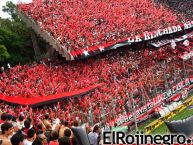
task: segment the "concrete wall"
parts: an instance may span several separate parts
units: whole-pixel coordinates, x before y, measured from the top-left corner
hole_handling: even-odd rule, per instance
[[[71,57],[67,50],[63,48],[62,47],[62,46],[55,41],[54,38],[49,35],[48,32],[43,30],[43,32],[35,22],[34,20],[29,17],[25,16],[22,12],[18,11],[18,13],[21,19],[26,23],[28,27],[32,27],[34,29],[35,33],[41,36],[44,40],[48,42],[51,47],[48,49],[52,49],[47,51],[50,51],[46,53],[48,53],[48,55],[49,55],[53,54],[53,50],[52,50],[53,48],[57,51],[64,57],[67,59],[65,60],[70,60],[74,59],[72,58]]]

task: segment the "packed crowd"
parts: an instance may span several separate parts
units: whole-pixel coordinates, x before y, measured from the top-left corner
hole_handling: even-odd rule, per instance
[[[52,95],[74,91],[96,84],[103,83],[104,85],[85,95],[76,97],[68,98],[51,105],[37,108],[33,108],[20,106],[13,106],[2,103],[0,105],[0,114],[1,118],[0,123],[0,144],[7,145],[77,145],[77,140],[69,127],[76,127],[86,123],[85,131],[87,131],[90,143],[94,145],[98,145],[100,128],[96,125],[92,130],[88,125],[98,123],[102,126],[111,121],[121,114],[127,114],[133,112],[133,105],[138,108],[143,106],[156,95],[163,92],[189,75],[193,75],[192,67],[193,58],[186,60],[185,65],[180,56],[189,53],[193,48],[185,46],[181,41],[175,48],[171,48],[170,44],[156,50],[144,45],[141,49],[136,49],[140,47],[112,51],[86,60],[67,62],[56,60],[44,60],[39,63],[34,63],[21,66],[9,67],[9,69],[0,74],[0,94],[7,96],[21,96],[27,98],[39,97]],[[96,0],[85,1],[61,0],[45,0],[43,1],[35,0],[30,4],[18,4],[19,9],[34,20],[40,27],[48,32],[55,40],[60,42],[67,50],[78,49],[113,41],[118,41],[124,38],[138,34],[144,31],[151,31],[160,28],[164,28],[170,25],[174,25],[184,20],[184,16],[175,11],[175,13],[165,6],[153,3],[151,0],[115,0],[106,0],[102,1]],[[193,39],[190,39],[190,45],[193,45]],[[187,15],[190,15],[188,10]]]
[[[40,64],[36,63],[29,65],[11,67],[0,75],[0,90],[4,95],[15,96],[32,97],[42,95],[56,94],[61,92],[74,90],[98,83],[104,83],[105,85],[81,97],[68,98],[61,101],[56,104],[37,108],[33,108],[18,106],[12,106],[0,103],[1,127],[1,131],[0,140],[7,145],[17,145],[22,142],[26,145],[49,145],[77,145],[77,140],[69,128],[72,126],[76,126],[84,124],[94,124],[99,122],[103,126],[108,122],[112,121],[119,115],[131,113],[133,110],[132,104],[138,108],[144,105],[157,94],[161,93],[188,76],[193,74],[192,63],[192,57],[184,63],[188,64],[186,67],[180,56],[188,53],[193,50],[192,46],[193,40],[191,37],[189,40],[189,46],[184,46],[187,44],[187,40],[180,42],[173,48],[169,44],[156,50],[151,48],[147,49],[129,49],[117,50],[86,60],[70,62],[52,61],[42,61]],[[87,127],[88,135],[91,142],[94,140],[98,142],[99,128],[97,127],[92,130]]]
[[[164,57],[165,53],[165,50],[161,50],[157,52],[149,50],[141,51],[134,51],[126,50],[115,54],[113,52],[107,55],[103,55],[97,58],[91,58],[87,60],[79,62],[66,62],[66,63],[54,61],[46,61],[39,64],[35,63],[21,66],[19,65],[15,67],[9,69],[9,71],[5,72],[0,75],[0,92],[7,96],[13,96],[34,97],[45,96],[63,93],[64,92],[76,91],[77,90],[88,87],[94,84],[104,83],[109,86],[118,85],[122,86],[123,89],[125,87],[120,84],[124,84],[126,80],[129,76],[131,80],[136,78],[140,73],[142,77],[148,75],[145,73],[154,74],[149,71],[143,71],[143,69],[148,69],[151,65],[155,65],[156,61],[150,58]],[[146,84],[145,79],[142,83]],[[146,53],[149,53],[148,57]],[[113,86],[116,88],[118,86]]]
[[[88,133],[88,138],[90,143],[94,145],[98,144],[100,140],[100,129],[98,125],[95,125],[92,130],[92,128],[86,125],[87,126],[80,126],[78,121],[74,120],[73,124],[69,124],[67,120],[65,120],[65,115],[61,112],[57,114],[53,114],[56,116],[51,116],[47,114],[49,113],[53,113],[52,110],[42,112],[41,116],[35,115],[35,112],[31,112],[29,108],[25,108],[25,110],[21,109],[22,108],[16,107],[12,108],[12,107],[4,105],[4,109],[1,103],[0,122],[0,141],[1,145],[78,145],[79,140],[76,137],[70,127],[78,128],[84,130]],[[2,110],[4,111],[6,112],[2,112]]]
[[[120,85],[121,89],[125,87],[120,84],[125,84],[126,80],[130,80],[130,84],[134,79],[139,78],[142,84],[148,84],[147,81],[148,77],[143,77],[149,74],[150,78],[157,71],[162,68],[157,61],[162,61],[160,60],[170,58],[177,56],[183,55],[184,52],[190,52],[191,47],[186,47],[182,43],[175,47],[178,49],[168,49],[172,46],[167,46],[157,50],[150,49],[136,50],[127,49],[120,51],[111,52],[107,54],[103,54],[94,58],[90,58],[86,60],[75,61],[67,62],[56,60],[53,61],[49,60],[40,61],[40,63],[35,62],[31,64],[27,64],[22,66],[20,65],[10,68],[9,64],[9,70],[0,74],[0,93],[6,96],[14,96],[33,97],[46,96],[58,94],[65,92],[75,91],[96,84],[104,83],[108,86],[113,86],[116,88],[118,87],[113,85]],[[193,45],[192,38],[190,42],[189,42],[191,46]],[[168,63],[170,61],[164,61],[164,63]],[[147,88],[151,88],[150,86],[146,86]],[[178,57],[175,58],[179,59]]]
[[[1,74],[1,79],[0,83],[1,89],[1,93],[2,93],[8,96],[21,96],[25,97],[46,96],[60,93],[65,92],[74,91],[95,84],[100,83],[104,83],[109,85],[114,83],[115,81],[118,82],[123,79],[126,79],[128,75],[128,71],[127,68],[139,70],[137,68],[139,64],[143,62],[144,58],[143,59],[142,51],[132,52],[128,50],[115,54],[116,53],[111,53],[107,55],[103,55],[97,58],[91,58],[88,60],[84,60],[80,62],[75,61],[75,62],[58,62],[54,60],[53,62],[42,62],[42,64],[35,63],[30,65],[18,66],[11,68],[6,74],[5,72]],[[141,67],[143,67],[150,64],[145,64]]]
[[[66,49],[72,51],[70,50],[84,49],[91,46],[102,44],[109,42],[116,42],[124,39],[128,37],[136,35],[146,31],[151,31],[163,28],[181,23],[183,19],[182,17],[173,13],[170,9],[163,6],[163,5],[154,3],[152,0],[109,0],[88,0],[79,1],[69,0],[47,0],[43,1],[35,0],[29,4],[18,4],[19,10],[23,12],[27,16],[32,18],[39,26],[42,30],[46,30],[50,35]]]
[[[65,92],[75,91],[82,88],[85,88],[93,84],[98,82],[99,79],[98,79],[97,75],[92,76],[92,74],[86,73],[86,67],[83,71],[82,68],[84,68],[84,63],[72,64],[65,63],[60,65],[56,62],[52,63],[50,62],[44,63],[44,62],[41,64],[35,63],[28,65],[21,66],[19,65],[10,69],[10,70],[7,74],[3,73],[1,76],[0,86],[2,87],[1,92],[2,94],[2,92],[8,96],[18,96],[31,97],[46,96],[55,94],[59,94]]]
[[[83,127],[88,134],[88,138],[91,144],[95,144],[97,145],[100,140],[100,130],[97,124],[92,130],[88,123],[90,121],[95,121],[91,124],[99,122],[104,123],[110,121],[118,115],[121,114],[131,112],[132,110],[131,106],[127,106],[128,111],[125,106],[131,102],[130,97],[126,96],[126,84],[128,85],[129,90],[133,90],[134,104],[137,108],[139,107],[149,99],[152,90],[156,88],[158,92],[168,88],[165,84],[167,79],[168,86],[172,86],[173,81],[179,82],[183,77],[184,72],[178,58],[174,54],[170,52],[171,50],[167,48],[156,51],[157,55],[152,51],[147,52],[150,55],[146,55],[147,51],[143,53],[144,61],[149,62],[145,67],[140,66],[136,61],[133,70],[127,70],[129,75],[122,74],[122,78],[114,74],[108,85],[82,97],[73,98],[69,98],[55,104],[33,109],[27,106],[26,107],[20,106],[12,106],[1,103],[0,106],[0,114],[1,118],[0,123],[1,128],[0,141],[3,145],[76,145],[78,141],[74,135],[70,128],[79,126],[86,122],[86,126]],[[141,85],[145,92],[148,90],[147,94],[140,94],[139,87]],[[117,56],[112,59],[110,59],[112,64],[116,60],[117,62]],[[179,66],[173,69],[174,63]],[[123,59],[121,59],[121,64],[125,63]],[[101,117],[104,112],[105,114],[105,118]],[[127,80],[123,79],[125,77],[129,80],[127,84]],[[164,74],[166,74],[166,78],[164,81]],[[125,55],[121,53],[120,57]],[[186,69],[192,71],[192,68]],[[138,69],[136,69],[136,65],[138,65]],[[188,73],[193,74],[193,71]],[[163,56],[159,56],[161,53]],[[192,63],[190,59],[189,63]],[[135,86],[137,83],[139,86]],[[107,65],[111,67],[111,65]]]
[[[177,46],[175,50],[170,47],[169,45],[157,50],[146,49],[142,50],[132,50],[126,49],[121,51],[113,52],[79,62],[69,62],[51,61],[43,62],[40,64],[35,63],[31,65],[18,66],[11,68],[6,72],[2,73],[0,76],[0,90],[4,95],[11,96],[15,96],[32,97],[42,95],[51,95],[63,92],[64,91],[71,91],[94,84],[100,83],[104,83],[103,86],[88,94],[82,97],[70,98],[64,100],[55,107],[65,111],[66,119],[70,122],[77,118],[83,122],[93,121],[94,123],[102,121],[101,114],[106,113],[106,122],[110,121],[119,114],[128,113],[132,110],[131,101],[132,103],[131,97],[128,96],[128,92],[133,92],[134,104],[138,108],[146,104],[153,97],[167,89],[184,78],[183,64],[179,56],[186,52],[185,49],[179,49],[178,46],[183,45],[182,43]],[[186,67],[188,75],[193,73],[191,68],[192,64],[190,60],[189,62],[190,68]],[[27,93],[31,91],[31,94]],[[185,46],[180,46],[185,48]]]
[[[174,12],[178,15],[183,17],[184,19],[184,21],[191,20],[192,20],[193,16],[192,17],[193,9],[193,4],[192,6],[193,1],[191,0],[182,0],[184,1],[178,0],[156,0],[156,2],[160,3],[165,4],[165,6],[170,8],[170,9],[174,10]]]

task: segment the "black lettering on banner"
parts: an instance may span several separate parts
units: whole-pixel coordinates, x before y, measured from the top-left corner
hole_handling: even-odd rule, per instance
[[[125,139],[125,133],[123,132],[117,132],[116,135],[117,141],[116,139],[116,144],[121,144],[119,143],[125,144],[124,137]]]
[[[129,135],[126,136],[125,140],[127,144],[132,144],[136,141],[135,140],[134,136],[129,134]]]
[[[103,143],[106,144],[111,144],[111,141],[107,141],[109,140],[107,139],[111,140],[110,139],[111,132],[110,131],[106,132],[106,130],[103,134]]]
[[[164,121],[164,118],[161,118],[158,120],[163,121]]]
[[[173,109],[172,113],[176,114],[180,112],[178,110],[174,110]]]
[[[151,130],[151,126],[147,126],[149,127],[146,127],[146,132],[152,131]]]

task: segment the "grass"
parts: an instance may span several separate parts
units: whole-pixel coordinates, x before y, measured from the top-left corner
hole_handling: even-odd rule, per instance
[[[144,123],[143,125],[139,126],[138,130],[141,131],[145,132],[144,131],[145,127],[156,120],[156,118],[151,118],[151,119]]]
[[[172,118],[171,121],[178,120],[182,120],[187,118],[191,116],[193,116],[193,109],[189,109],[187,108]],[[151,134],[169,134],[170,133],[166,125],[164,124],[161,125],[161,126],[154,130]]]

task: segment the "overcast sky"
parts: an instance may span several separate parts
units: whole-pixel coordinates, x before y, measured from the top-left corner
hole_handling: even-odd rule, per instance
[[[2,12],[2,6],[6,5],[6,3],[7,1],[11,1],[16,4],[19,2],[17,1],[28,3],[32,1],[32,0],[0,0],[0,17],[5,18],[9,17],[10,16],[6,13]]]

